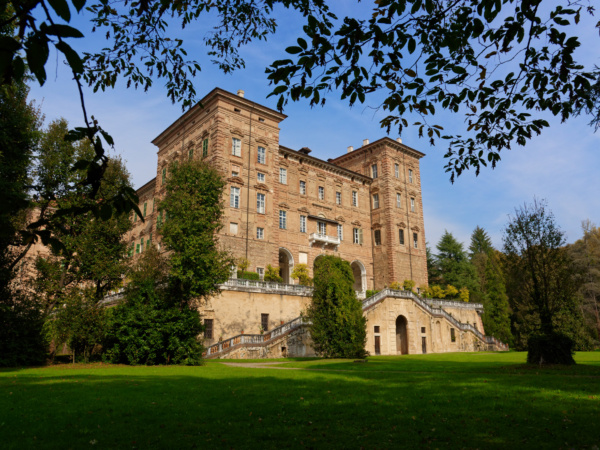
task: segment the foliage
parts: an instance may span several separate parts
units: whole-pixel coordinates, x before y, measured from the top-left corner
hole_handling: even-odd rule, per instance
[[[556,333],[563,333],[576,342],[581,339],[582,323],[578,307],[577,288],[575,281],[572,262],[567,252],[563,247],[565,243],[564,233],[557,225],[552,214],[547,208],[545,201],[535,203],[518,208],[505,229],[504,240],[505,265],[509,282],[509,296],[513,313],[513,324],[527,320],[526,328],[515,327],[514,332],[517,348],[521,347],[533,335],[547,336],[541,341],[550,344],[558,342],[550,338]]]
[[[200,364],[203,347],[198,338],[203,328],[198,310],[181,303],[173,293],[169,285],[169,263],[152,245],[138,260],[132,270],[129,283],[125,289],[125,301],[108,310],[106,337],[104,341],[104,359],[109,362],[128,364],[179,364],[196,365]]]
[[[349,263],[341,258],[330,255],[323,255],[315,261],[314,274],[314,291],[312,301],[309,307],[307,316],[311,321],[311,335],[316,353],[327,358],[341,357],[346,358],[362,358],[366,356],[365,346],[366,340],[366,319],[363,315],[361,303],[357,299],[353,286],[354,282],[353,272]]]
[[[244,272],[250,267],[251,262],[246,258],[240,258],[237,262],[237,264],[239,271]]]
[[[447,285],[444,291],[445,295],[445,297],[455,299],[453,298],[457,298],[459,294],[459,290],[455,287],[451,285]]]
[[[271,282],[277,282],[281,283],[283,282],[283,278],[281,277],[279,273],[279,269],[274,267],[269,264],[266,268],[264,277],[264,281]]]
[[[423,298],[432,298],[432,295],[431,290],[429,286],[420,286],[419,289],[419,295]]]
[[[577,278],[578,292],[582,299],[582,310],[587,329],[589,333],[595,341],[597,346],[600,338],[600,229],[588,220],[582,223],[583,237],[568,247],[569,252],[574,264]]]
[[[170,281],[180,301],[187,304],[194,299],[206,299],[218,292],[218,285],[229,278],[234,261],[228,252],[219,249],[217,233],[222,227],[223,208],[222,199],[225,182],[217,170],[201,161],[191,160],[178,164],[171,164],[166,184],[166,195],[158,207],[166,212],[168,218],[160,229],[163,244],[167,251],[172,251],[170,258]]]
[[[466,287],[472,295],[472,301],[478,301],[480,289],[474,266],[470,262],[464,249],[462,243],[458,242],[454,236],[447,231],[445,231],[436,247],[438,252],[435,256],[435,263],[441,284],[447,285],[451,285],[456,288],[457,292],[452,294],[446,293],[447,297],[456,297],[458,294],[458,289]]]
[[[365,18],[347,17],[342,21],[317,20],[309,15],[304,31],[306,36],[298,39],[298,44],[287,48],[288,58],[274,62],[268,69],[269,78],[275,86],[271,94],[279,96],[278,107],[282,108],[290,100],[309,99],[311,106],[325,103],[325,93],[338,88],[351,107],[358,102],[365,103],[368,95],[384,99],[381,108],[388,114],[380,124],[389,131],[393,128],[400,133],[409,125],[409,114],[418,114],[422,119],[414,123],[420,136],[427,136],[432,144],[439,138],[449,141],[446,170],[451,173],[451,180],[468,168],[474,168],[478,174],[482,166],[497,165],[502,149],[511,149],[515,144],[521,146],[549,125],[541,113],[547,111],[564,120],[584,110],[596,116],[598,111],[593,84],[599,77],[597,68],[577,62],[575,51],[581,44],[571,23],[579,24],[583,8],[577,2],[566,7],[540,0],[521,2],[488,0],[460,2],[408,0],[402,1],[377,1]],[[467,137],[460,134],[442,135],[444,129],[429,118],[441,109],[466,116],[466,132],[474,132]],[[593,15],[595,7],[588,5],[587,14]]]
[[[294,269],[292,272],[291,277],[296,280],[298,280],[300,285],[307,286],[311,286],[313,283],[312,277],[311,279],[309,275],[309,270],[307,265],[303,263],[295,265]]]
[[[102,343],[105,333],[105,308],[95,299],[95,293],[93,289],[82,289],[78,287],[72,287],[61,298],[62,304],[55,311],[54,315],[47,320],[46,327],[48,338],[54,342],[55,347],[59,347],[65,344],[71,349],[75,358],[81,355],[86,363],[95,352],[95,348]]]
[[[460,289],[458,295],[459,299],[464,302],[469,302],[470,296],[470,294],[467,288],[464,287]]]
[[[399,281],[395,281],[391,283],[390,284],[389,288],[395,290],[402,290],[402,286]]]
[[[0,340],[2,347],[0,354],[0,367],[12,367],[36,365],[45,363],[48,344],[43,333],[43,318],[39,306],[35,300],[23,293],[12,290],[7,295],[2,297],[0,304]]]
[[[437,285],[432,285],[434,286],[430,286],[430,291],[432,299],[433,298],[442,299],[446,297],[446,292],[441,286]]]
[[[403,284],[402,286],[404,290],[412,292],[416,284],[415,281],[411,280],[404,280]]]
[[[243,271],[239,270],[237,272],[237,278],[240,279],[245,279],[258,281],[260,280],[260,276],[257,272],[247,271],[241,272]]]
[[[379,290],[372,290],[368,289],[366,292],[366,298],[373,297],[371,296],[375,295],[381,291]]]
[[[547,364],[553,364],[572,365],[576,363],[573,357],[573,353],[574,342],[566,335],[559,333],[553,333],[542,335],[533,335],[528,338],[528,347],[527,362],[531,364],[536,364],[540,365]]]

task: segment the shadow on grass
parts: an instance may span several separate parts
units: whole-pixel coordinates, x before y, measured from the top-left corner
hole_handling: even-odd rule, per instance
[[[112,367],[75,370],[39,369],[0,376],[0,428],[4,448],[77,448],[93,445],[97,448],[385,448],[397,447],[422,448],[590,447],[599,443],[596,426],[600,404],[598,379],[550,376],[467,373],[323,372],[243,368],[209,364],[203,367]]]

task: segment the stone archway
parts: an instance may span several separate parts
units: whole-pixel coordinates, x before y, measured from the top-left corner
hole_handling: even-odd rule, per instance
[[[291,273],[292,273],[294,265],[293,257],[290,251],[284,248],[279,248],[279,263],[280,275],[283,279],[283,283],[290,284],[292,283]]]
[[[351,263],[351,266],[354,278],[354,291],[361,293],[366,292],[367,287],[366,284],[366,270],[362,262],[356,260]]]
[[[408,354],[408,333],[407,320],[405,316],[399,315],[396,320],[396,346],[397,354]]]

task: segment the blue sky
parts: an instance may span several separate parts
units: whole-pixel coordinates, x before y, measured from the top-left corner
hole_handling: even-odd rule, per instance
[[[401,134],[404,143],[427,154],[421,161],[422,190],[427,241],[433,248],[446,228],[468,246],[471,231],[477,226],[485,227],[497,247],[501,246],[503,229],[516,206],[532,202],[534,198],[545,199],[570,243],[581,237],[580,222],[585,219],[600,224],[600,178],[597,172],[600,167],[600,133],[594,133],[587,117],[575,118],[564,124],[552,117],[547,117],[551,125],[542,135],[534,138],[526,145],[501,154],[502,159],[496,169],[483,169],[478,178],[471,172],[462,174],[453,185],[444,171],[446,145],[441,141],[433,148],[426,139],[418,139],[416,129],[408,128]],[[156,148],[149,142],[182,113],[181,107],[168,101],[164,87],[159,82],[147,92],[125,88],[123,83],[118,83],[114,90],[96,93],[86,90],[87,109],[115,139],[116,151],[126,162],[135,186],[140,187],[156,174]],[[314,156],[327,160],[345,153],[348,146],[359,147],[365,138],[373,141],[386,135],[378,121],[385,115],[376,109],[377,100],[367,98],[367,103],[350,108],[335,91],[328,94],[326,106],[310,108],[307,102],[289,103],[283,112],[289,117],[281,123],[280,144],[292,148],[310,147]],[[243,89],[248,99],[275,108],[276,99],[266,97],[271,90],[264,70],[273,60],[285,58],[284,48],[294,44],[300,30],[296,15],[278,9],[279,32],[266,42],[255,43],[242,49],[247,68],[226,76],[209,62],[201,41],[211,23],[207,20],[177,33],[186,40],[191,56],[202,64],[202,70],[194,80],[199,98],[217,86],[232,92]],[[47,68],[48,80],[42,88],[33,84],[30,97],[40,102],[47,121],[63,116],[74,126],[81,126],[82,119],[77,90],[59,55],[51,53]],[[599,51],[597,31],[584,19],[579,30],[587,63],[598,64]],[[435,121],[449,131],[463,129],[464,117],[444,114]],[[72,44],[77,49],[104,45],[101,36],[85,31],[86,37]],[[357,9],[352,2],[335,3],[338,16],[364,12],[365,2]],[[74,24],[83,29],[86,22],[80,16]],[[399,137],[392,132],[390,138]]]

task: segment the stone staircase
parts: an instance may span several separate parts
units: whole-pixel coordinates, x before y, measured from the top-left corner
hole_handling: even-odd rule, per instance
[[[303,317],[298,317],[263,334],[240,334],[224,340],[208,347],[202,356],[209,359],[230,357],[241,358],[265,358],[295,356],[311,356],[315,355],[306,349],[310,339],[307,332],[310,321]],[[440,306],[448,301],[426,300],[410,291],[395,290],[386,288],[374,295],[362,301],[362,309],[366,311],[389,297],[411,299],[419,307],[435,318],[445,319],[460,331],[472,333],[484,350],[508,350],[508,346],[493,337],[484,335],[471,324],[458,321]],[[292,344],[293,351],[290,347],[290,341],[299,342],[300,346]],[[281,346],[284,341],[287,345]],[[278,351],[272,351],[275,347]]]

